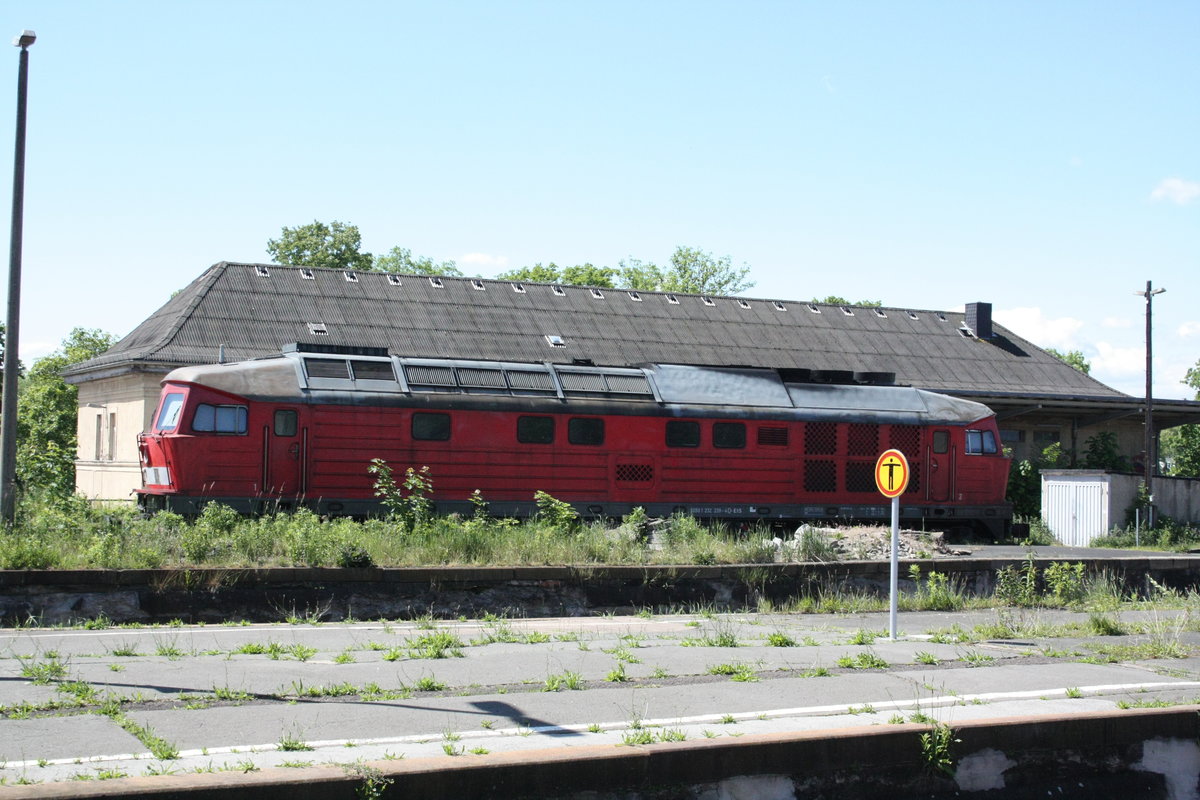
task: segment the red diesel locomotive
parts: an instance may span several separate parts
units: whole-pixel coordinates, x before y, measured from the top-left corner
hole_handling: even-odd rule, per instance
[[[656,364],[635,368],[392,357],[382,348],[294,345],[279,357],[178,369],[167,375],[152,429],[139,437],[144,487],[138,499],[144,509],[194,514],[213,501],[250,513],[306,506],[322,514],[365,515],[381,511],[367,466],[378,457],[396,469],[429,467],[437,512],[470,512],[469,495],[478,489],[497,517],[533,514],[535,490],[569,502],[586,517],[620,517],[640,505],[653,517],[683,512],[700,518],[742,521],[887,520],[890,507],[875,487],[873,469],[878,453],[892,447],[907,454],[913,475],[900,507],[907,523],[939,528],[978,527],[1001,533],[1012,514],[1004,499],[1009,461],[1002,453],[994,415],[982,404],[906,387],[861,384],[889,377],[782,370]]]

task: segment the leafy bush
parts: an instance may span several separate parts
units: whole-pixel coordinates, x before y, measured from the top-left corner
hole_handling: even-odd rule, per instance
[[[1085,567],[1081,561],[1073,564],[1065,562],[1055,562],[1045,568],[1043,575],[1046,586],[1055,601],[1060,604],[1067,605],[1081,601],[1085,594],[1084,571]]]
[[[996,580],[995,595],[1001,601],[1009,605],[1031,607],[1038,604],[1038,572],[1032,552],[1020,568],[1008,566],[998,571]]]
[[[539,519],[557,528],[564,530],[572,530],[578,522],[578,514],[570,504],[556,499],[547,493],[539,490],[535,492],[534,499],[538,510],[537,515]]]

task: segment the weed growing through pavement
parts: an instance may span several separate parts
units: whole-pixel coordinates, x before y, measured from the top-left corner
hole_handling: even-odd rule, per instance
[[[838,658],[836,663],[838,667],[858,670],[873,669],[884,669],[889,666],[887,662],[869,649],[868,651],[859,653],[853,656],[848,655]]]

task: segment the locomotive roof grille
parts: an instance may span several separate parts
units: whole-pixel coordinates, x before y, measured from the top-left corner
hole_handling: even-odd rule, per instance
[[[556,391],[553,379],[548,371],[508,370],[507,375],[509,385],[515,390],[530,390],[543,391],[552,393]]]
[[[507,384],[503,370],[497,369],[489,369],[469,367],[459,367],[457,371],[458,383],[464,387],[473,387],[507,389]]]
[[[588,373],[564,372],[560,371],[559,375],[564,391],[585,392],[606,392],[608,388],[602,374]]]
[[[645,395],[649,397],[652,393],[647,379],[642,375],[621,375],[607,374],[605,377],[610,391],[615,393]]]
[[[411,385],[420,385],[457,387],[453,368],[446,366],[414,365],[405,365],[406,378]]]

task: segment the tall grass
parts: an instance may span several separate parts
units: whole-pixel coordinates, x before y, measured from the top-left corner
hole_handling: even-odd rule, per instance
[[[404,520],[375,518],[359,521],[347,518],[323,519],[306,510],[244,518],[223,505],[211,504],[193,521],[167,511],[146,519],[129,507],[96,507],[79,498],[52,502],[25,497],[18,521],[11,532],[0,532],[0,569],[203,567],[310,566],[697,564],[763,563],[773,561],[774,549],[761,543],[770,537],[766,531],[734,533],[721,526],[707,527],[688,517],[674,517],[660,527],[654,548],[635,525],[596,522],[578,525],[541,517],[520,521],[507,519],[435,517],[411,526]]]

